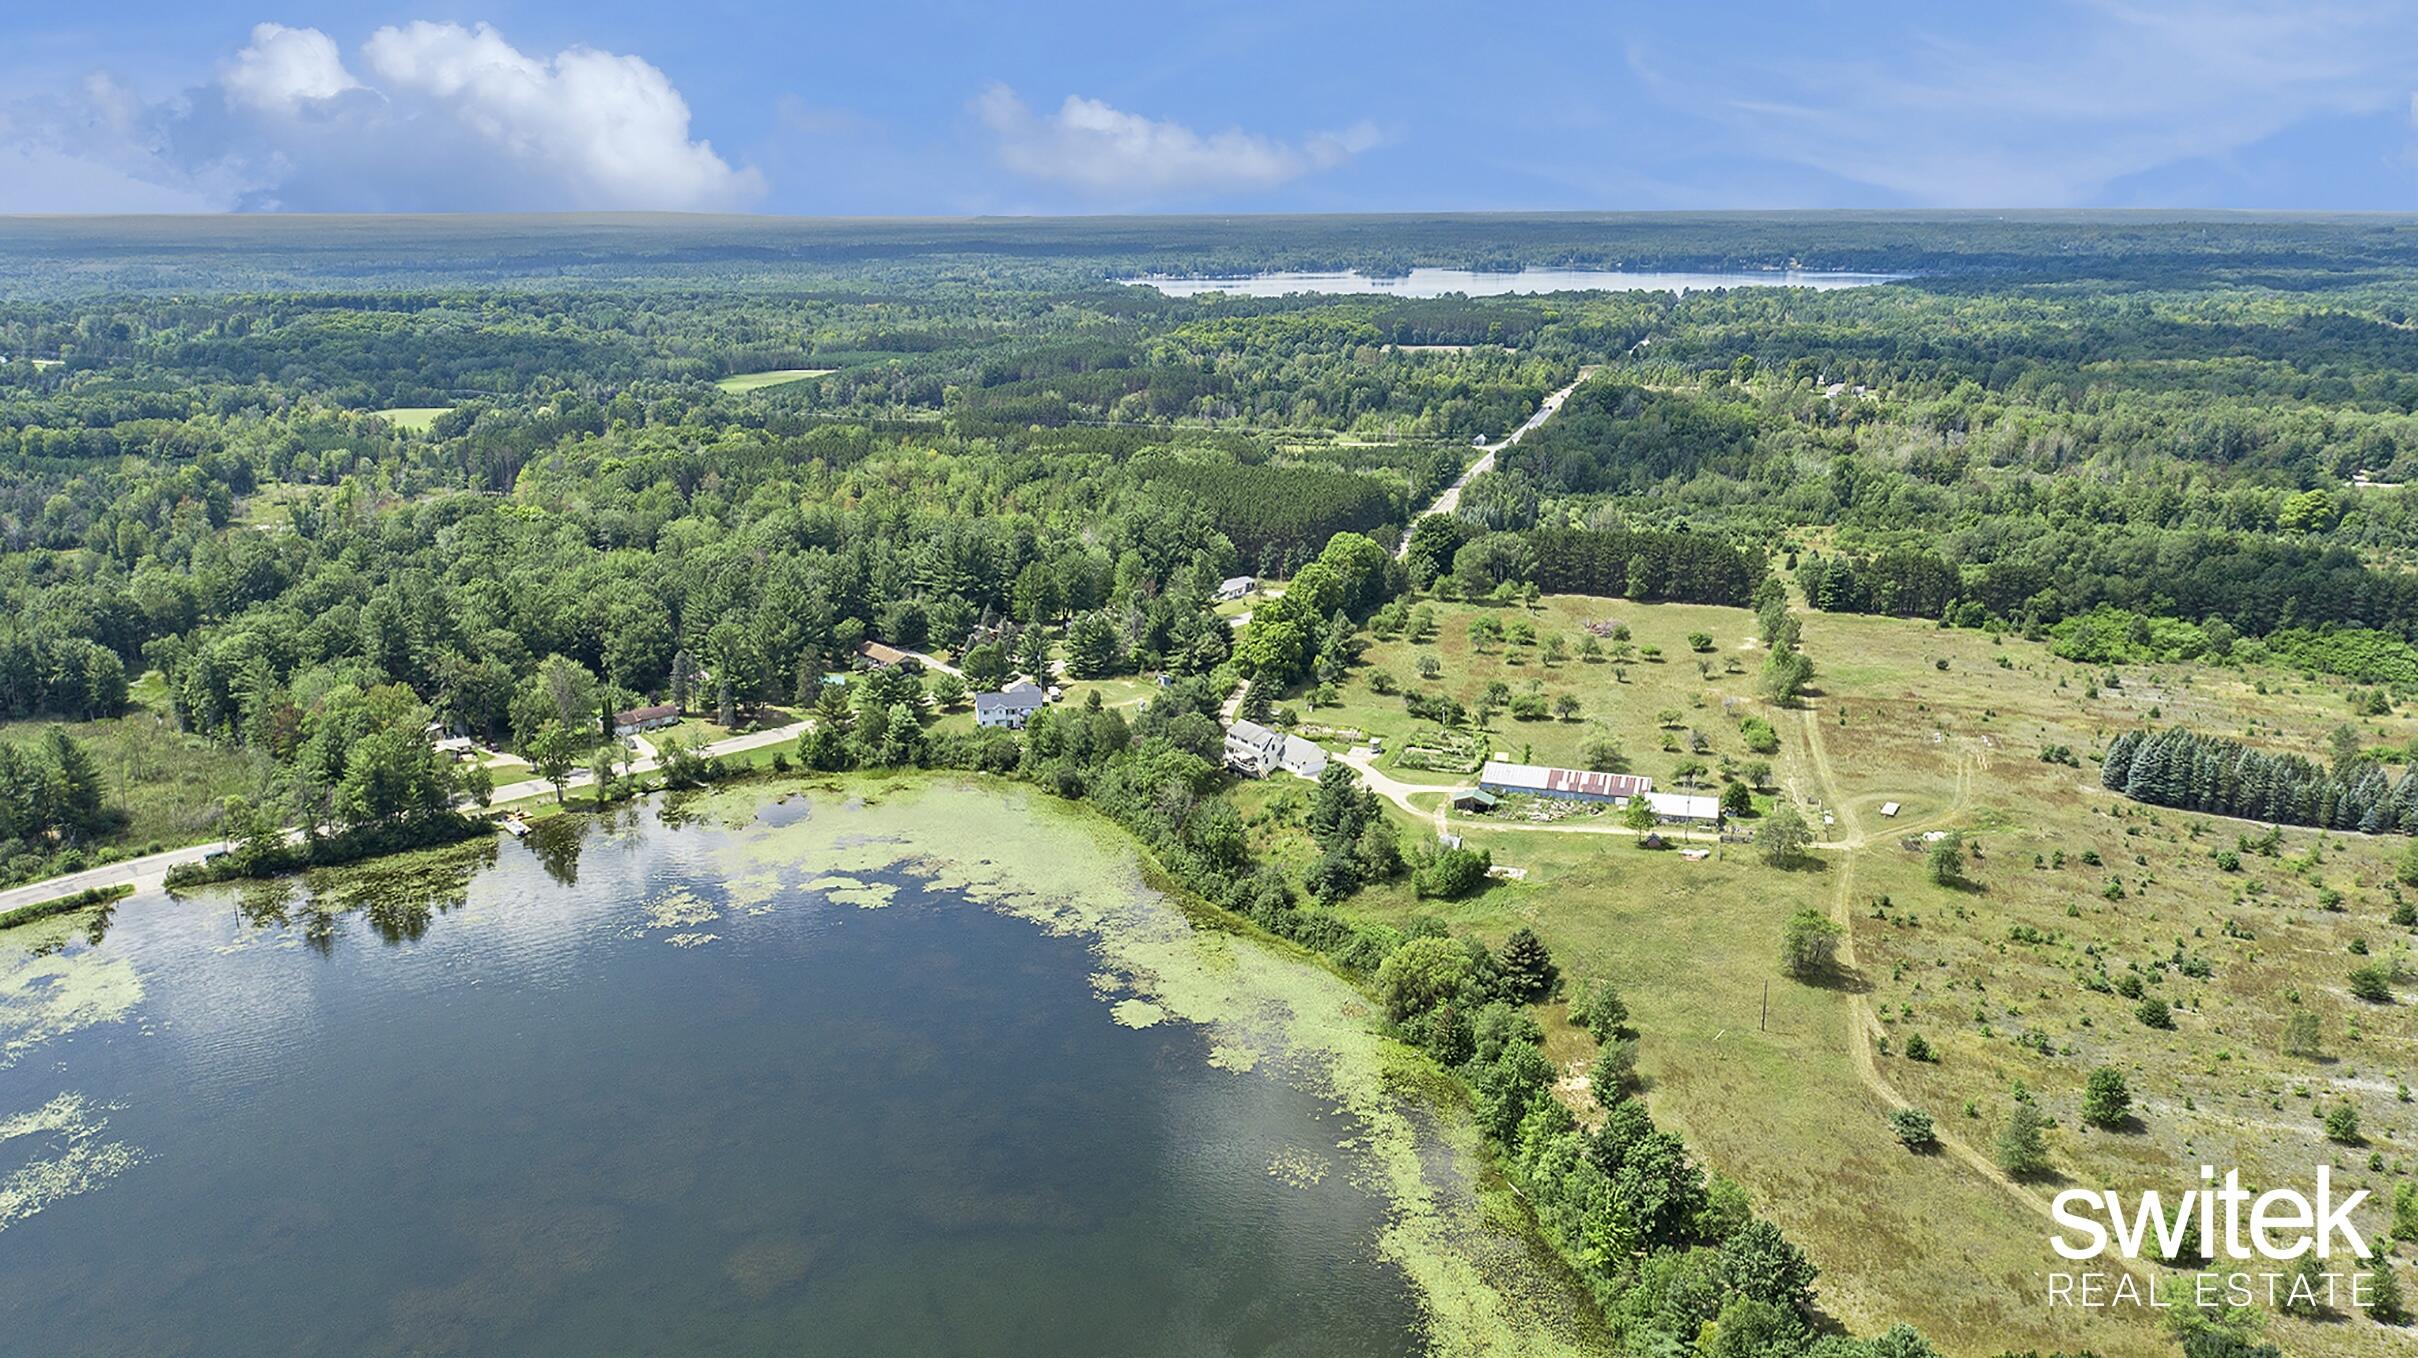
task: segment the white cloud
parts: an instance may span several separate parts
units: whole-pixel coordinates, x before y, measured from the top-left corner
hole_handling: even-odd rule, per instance
[[[217,82],[148,104],[103,75],[90,78],[75,94],[0,102],[0,169],[27,176],[0,190],[0,201],[22,210],[154,210],[171,203],[193,208],[348,211],[555,210],[722,210],[744,206],[765,190],[757,170],[733,167],[691,131],[689,106],[665,73],[641,58],[576,46],[550,56],[522,52],[490,26],[418,22],[379,29],[364,46],[357,76],[332,38],[319,30],[264,23],[218,71]]]
[[[1295,144],[1232,129],[1204,135],[1182,124],[1123,111],[1099,100],[1070,95],[1053,115],[1037,115],[1006,85],[993,85],[974,101],[974,112],[993,137],[999,163],[1019,175],[1065,185],[1099,196],[1135,200],[1223,190],[1264,190],[1340,164],[1382,142],[1376,127],[1365,122],[1340,132],[1314,134]]]
[[[588,190],[588,206],[730,207],[757,195],[763,186],[753,171],[735,171],[705,142],[690,139],[690,108],[663,72],[640,58],[575,47],[543,60],[516,50],[493,29],[416,21],[408,26],[381,28],[364,47],[364,56],[390,96],[421,96],[502,155],[537,173],[560,173]]]
[[[359,87],[359,83],[346,68],[336,43],[318,29],[296,29],[266,21],[253,28],[250,43],[220,68],[220,81],[230,100],[262,111],[291,112],[305,103],[329,99]]]

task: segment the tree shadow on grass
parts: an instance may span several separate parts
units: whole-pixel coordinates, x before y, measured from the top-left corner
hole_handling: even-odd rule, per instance
[[[1862,995],[1871,993],[1873,987],[1860,970],[1833,964],[1803,975],[1784,971],[1785,980],[1805,987],[1845,995]]]

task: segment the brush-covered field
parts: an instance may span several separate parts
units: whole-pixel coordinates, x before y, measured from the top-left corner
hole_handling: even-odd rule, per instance
[[[87,860],[101,861],[191,844],[218,837],[224,798],[257,795],[267,772],[266,760],[242,750],[176,730],[168,715],[164,688],[155,672],[131,685],[129,708],[120,716],[98,720],[61,722],[34,720],[0,723],[0,741],[28,749],[39,746],[48,727],[61,725],[92,758],[113,805],[124,812],[118,825],[84,847]],[[26,878],[54,869],[29,857],[13,877]]]
[[[1367,891],[1351,907],[1398,921],[1424,912],[1497,941],[1523,923],[1544,937],[1569,978],[1616,982],[1634,1011],[1648,1101],[1708,1163],[1740,1181],[1822,1265],[1825,1304],[1857,1330],[1907,1317],[1955,1352],[2091,1347],[2109,1354],[2171,1352],[2151,1313],[2048,1307],[2050,1197],[2063,1186],[2188,1189],[2203,1163],[2238,1167],[2253,1185],[2309,1184],[2318,1165],[2372,1198],[2355,1218],[2373,1243],[2388,1234],[2393,1191],[2418,1169],[2418,1117],[2406,1091],[2418,1080],[2418,932],[2394,922],[2403,839],[2282,830],[2131,804],[2100,788],[2095,755],[2121,729],[2177,723],[2323,756],[2332,729],[2350,717],[2346,684],[2287,672],[2199,666],[2094,668],[2063,661],[2041,643],[1908,621],[1802,613],[1815,690],[1800,708],[1777,709],[1756,694],[1753,617],[1744,610],[1551,596],[1530,607],[1431,603],[1432,629],[1374,643],[1333,706],[1299,716],[1385,739],[1375,766],[1408,839],[1433,833],[1440,789],[1475,779],[1398,767],[1400,751],[1427,728],[1369,679],[1477,703],[1492,682],[1578,700],[1576,720],[1493,718],[1492,749],[1539,762],[1574,763],[1584,738],[1608,735],[1663,786],[1683,762],[1739,767],[1768,758],[1776,794],[1799,807],[1821,842],[1804,868],[1778,870],[1735,841],[1700,862],[1646,849],[1592,816],[1539,825],[1452,813],[1447,828],[1526,874],[1459,903],[1418,902],[1404,886]],[[2386,1354],[2407,1335],[2341,1310],[2312,1319],[2275,1315],[2267,1336],[2293,1354]],[[1787,979],[1778,964],[1783,921],[1811,905],[1851,930],[1836,973],[1819,985]],[[1306,784],[1278,777],[1243,795],[1274,857],[1310,859]],[[2047,1172],[2012,1176],[1999,1167],[1995,1140],[2021,1096],[2053,1119]],[[2088,1126],[2079,1105],[2097,1067],[2124,1075],[2132,1114],[2111,1130]],[[1905,1105],[1930,1113],[1941,1140],[1927,1155],[1903,1150],[1884,1119]],[[1624,661],[1576,656],[1585,624],[1623,622],[1636,655]],[[1945,830],[1965,837],[1963,884],[1935,882],[1924,835]],[[2369,748],[2403,747],[2418,724],[2401,713],[2355,719]],[[2391,1004],[2353,998],[2346,977],[2368,963],[2399,973]],[[1533,628],[1535,642],[1472,640],[1477,618]],[[1771,722],[1781,749],[1757,756],[1740,733],[1748,715]],[[1560,1025],[1550,1049],[1570,1064],[1586,1060],[1591,1039]],[[2358,1118],[2351,1138],[2329,1137],[2324,1114],[2348,1105]],[[2172,1027],[2145,1024],[2143,1001],[2165,1000]]]

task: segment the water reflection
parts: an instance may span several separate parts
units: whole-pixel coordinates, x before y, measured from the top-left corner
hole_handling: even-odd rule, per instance
[[[578,814],[562,814],[534,823],[522,842],[533,850],[548,876],[561,886],[576,886],[582,848],[591,828],[592,817]]]
[[[110,1136],[143,1148],[141,1164],[0,1234],[0,1311],[11,1353],[728,1354],[810,1351],[879,1357],[945,1352],[1044,1358],[1077,1353],[1403,1357],[1417,1350],[1409,1284],[1373,1253],[1385,1206],[1351,1175],[1277,1172],[1334,1160],[1353,1133],[1327,1100],[1268,1076],[1213,1066],[1206,1034],[1179,1023],[1121,1028],[1094,988],[1088,942],[993,913],[909,872],[850,870],[853,896],[803,886],[838,865],[798,862],[739,891],[717,849],[743,835],[709,819],[679,830],[635,814],[555,817],[533,830],[526,855],[488,843],[225,890],[222,910],[143,895],[117,911],[101,950],[140,967],[143,1011],[0,1069],[0,1110],[36,1107],[72,1088],[110,1106]],[[678,892],[715,917],[656,929],[648,912]],[[336,948],[352,921],[394,946]]]

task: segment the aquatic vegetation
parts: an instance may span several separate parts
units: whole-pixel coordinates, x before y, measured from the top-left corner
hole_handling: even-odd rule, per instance
[[[675,886],[647,902],[642,906],[646,921],[645,928],[677,930],[718,920],[721,914],[716,907],[684,886]]]
[[[819,893],[836,902],[867,908],[881,908],[893,903],[898,888],[894,884],[868,880],[846,875],[826,873],[807,883],[808,889]]]
[[[137,969],[124,957],[87,946],[26,954],[13,958],[0,954],[0,1068],[12,1065],[28,1050],[76,1031],[125,1018],[142,999],[143,985]],[[64,918],[45,923],[68,923]]]
[[[1293,1148],[1272,1159],[1268,1169],[1270,1175],[1296,1188],[1313,1187],[1325,1178],[1331,1167],[1330,1162],[1315,1153]]]
[[[783,881],[777,872],[738,874],[725,883],[725,895],[731,905],[751,915],[769,914],[777,907],[777,898],[783,889]]]
[[[833,784],[812,815],[783,825],[747,824],[721,850],[732,877],[794,865],[833,878],[904,872],[1057,934],[1085,937],[1100,961],[1092,988],[1120,1023],[1181,1021],[1207,1032],[1213,1066],[1232,1071],[1261,1070],[1329,1099],[1359,1130],[1337,1147],[1352,1180],[1381,1195],[1390,1210],[1376,1247],[1416,1288],[1435,1355],[1582,1353],[1602,1347],[1585,1302],[1511,1214],[1494,1211],[1478,1185],[1486,1165],[1476,1130],[1428,1059],[1379,1034],[1374,1009],[1362,994],[1298,948],[1250,937],[1221,915],[1194,913],[1150,887],[1132,841],[1102,819],[1017,785],[895,777]],[[686,800],[685,814],[724,825],[741,825],[740,809],[764,798],[761,787],[723,789]],[[1300,1173],[1308,1162],[1287,1159],[1285,1173]]]
[[[1167,1018],[1166,1012],[1156,1005],[1142,999],[1127,999],[1117,1003],[1112,1010],[1113,1020],[1121,1026],[1138,1029],[1152,1026]]]
[[[49,1155],[29,1161],[0,1179],[0,1232],[21,1220],[36,1215],[55,1202],[99,1188],[141,1159],[138,1151],[124,1143],[100,1139],[108,1120],[81,1094],[70,1092],[59,1095],[37,1110],[0,1119],[0,1144],[36,1136]]]

